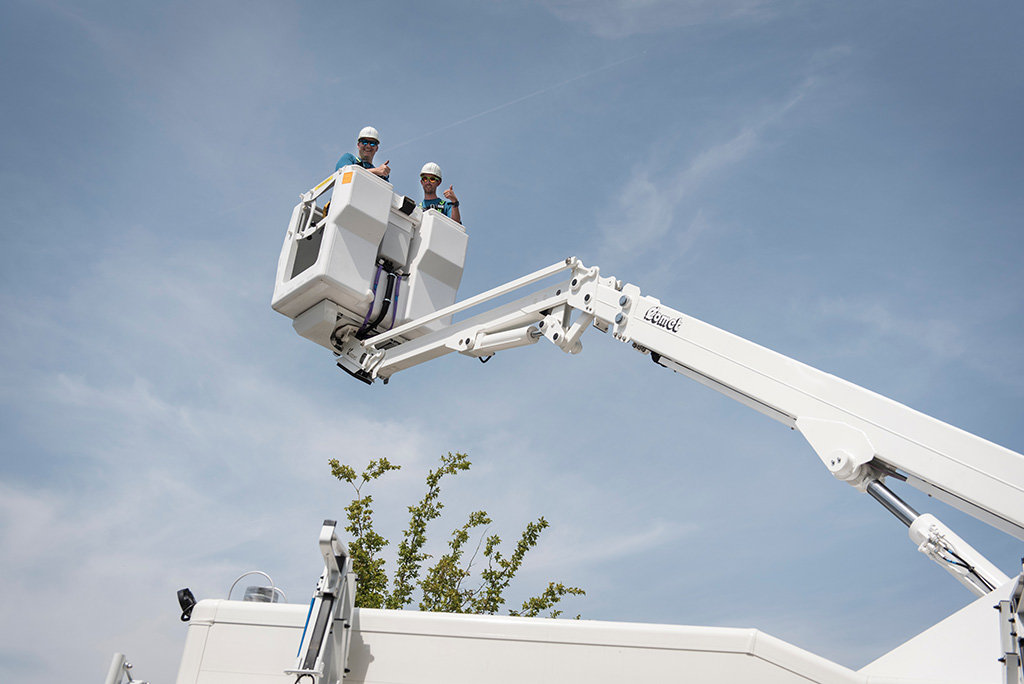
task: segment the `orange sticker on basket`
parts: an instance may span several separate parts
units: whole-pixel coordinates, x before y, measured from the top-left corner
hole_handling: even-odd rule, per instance
[[[347,184],[352,182],[353,172],[345,172],[342,177],[341,184]]]

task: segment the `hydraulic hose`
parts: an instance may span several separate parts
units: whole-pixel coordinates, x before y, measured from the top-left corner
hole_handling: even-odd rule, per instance
[[[359,335],[366,329],[371,317],[374,306],[376,302],[376,297],[379,280],[383,268],[383,264],[378,263],[372,287],[372,297],[371,302],[366,314],[362,325],[359,330]]]
[[[370,336],[370,334],[385,317],[391,305],[391,301],[395,286],[396,276],[394,273],[388,272],[388,278],[384,296],[380,310],[373,322],[368,324],[365,321],[363,327],[356,333],[356,339],[362,340]]]

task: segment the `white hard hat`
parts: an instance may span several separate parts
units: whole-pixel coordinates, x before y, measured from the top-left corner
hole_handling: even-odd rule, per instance
[[[421,168],[420,175],[428,174],[437,176],[439,178],[443,178],[441,169],[439,165],[433,162],[428,162]]]
[[[362,139],[372,139],[379,142],[380,141],[378,130],[370,126],[368,126],[361,129],[357,137],[357,140]]]

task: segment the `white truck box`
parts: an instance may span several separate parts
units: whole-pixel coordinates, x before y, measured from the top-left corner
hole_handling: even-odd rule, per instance
[[[606,684],[629,682],[723,682],[773,684],[818,682],[867,684],[867,677],[754,629],[674,626],[577,620],[446,614],[409,611],[355,609],[345,684],[535,684],[575,682]],[[293,683],[295,677],[283,673],[294,665],[308,606],[204,599],[193,610],[177,684]],[[336,621],[334,635],[345,628]]]

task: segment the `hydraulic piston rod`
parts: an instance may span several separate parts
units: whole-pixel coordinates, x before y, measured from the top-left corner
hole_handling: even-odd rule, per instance
[[[867,484],[866,491],[909,528],[909,535],[919,550],[952,575],[977,596],[984,595],[1008,581],[1008,577],[982,555],[931,514],[920,515],[879,480],[873,480]]]
[[[880,503],[909,528],[920,515],[914,509],[900,498],[879,480],[869,482],[866,488],[867,493]]]

